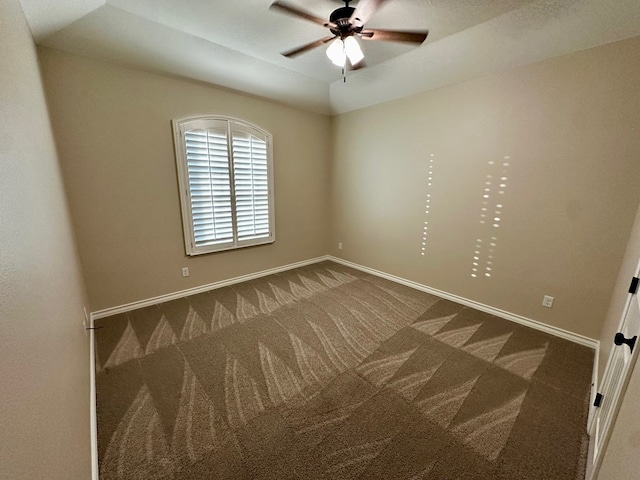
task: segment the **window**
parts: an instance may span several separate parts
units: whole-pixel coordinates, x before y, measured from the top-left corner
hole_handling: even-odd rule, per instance
[[[185,242],[187,255],[195,255],[273,242],[275,240],[272,177],[272,138],[269,133],[255,126],[234,118],[219,116],[193,116],[173,121],[177,165]]]

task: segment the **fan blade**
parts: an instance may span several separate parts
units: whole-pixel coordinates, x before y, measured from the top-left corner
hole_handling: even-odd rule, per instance
[[[353,25],[361,26],[365,24],[372,16],[387,0],[359,0],[355,10],[352,15],[349,21]]]
[[[314,23],[319,24],[325,27],[331,27],[335,25],[323,19],[284,2],[276,1],[271,4],[270,9],[276,9],[288,14],[310,21]]]
[[[387,41],[404,42],[420,44],[424,42],[428,35],[428,31],[394,31],[374,29],[370,29],[368,30],[363,30],[360,34],[361,38],[368,40]]]
[[[337,37],[335,36],[329,36],[324,38],[323,38],[307,44],[301,46],[286,52],[283,52],[282,55],[286,57],[294,57],[312,49],[327,43]]]

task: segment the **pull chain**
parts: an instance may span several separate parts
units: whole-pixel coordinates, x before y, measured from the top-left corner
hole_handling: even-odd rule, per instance
[[[346,48],[343,40],[343,50],[345,58],[345,61],[343,65],[342,64],[342,69],[343,83],[346,83],[346,59],[347,57],[346,52]]]

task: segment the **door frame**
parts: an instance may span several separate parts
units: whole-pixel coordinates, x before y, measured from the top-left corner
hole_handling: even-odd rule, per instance
[[[614,403],[612,409],[611,420],[602,434],[603,438],[601,446],[596,455],[595,449],[597,420],[599,411],[592,401],[587,428],[590,438],[590,445],[586,480],[596,480],[614,428],[616,424],[621,405],[623,401],[638,358],[640,344],[636,344],[629,360],[627,369],[617,389],[605,393],[609,395],[614,395]],[[615,332],[621,332],[633,301],[640,303],[638,290],[634,293],[628,293],[625,298],[625,303]],[[614,355],[618,348],[629,348],[625,344],[617,345],[611,340],[614,344],[610,352],[600,385],[605,385],[608,376],[612,374]],[[633,272],[634,277],[640,277],[640,257]],[[633,333],[640,337],[640,332]]]

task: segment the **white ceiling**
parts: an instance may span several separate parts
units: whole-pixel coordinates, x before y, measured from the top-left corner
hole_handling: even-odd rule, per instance
[[[78,54],[186,77],[257,95],[322,113],[342,113],[392,99],[541,60],[640,35],[640,0],[388,0],[366,25],[371,28],[402,29],[430,29],[429,39],[419,47],[389,42],[361,42],[368,68],[348,73],[347,82],[343,84],[340,69],[332,65],[321,47],[295,58],[286,58],[278,53],[326,36],[329,32],[321,26],[269,9],[270,0],[20,0],[35,39],[39,44]],[[291,4],[324,18],[344,3],[337,0],[286,0]]]

